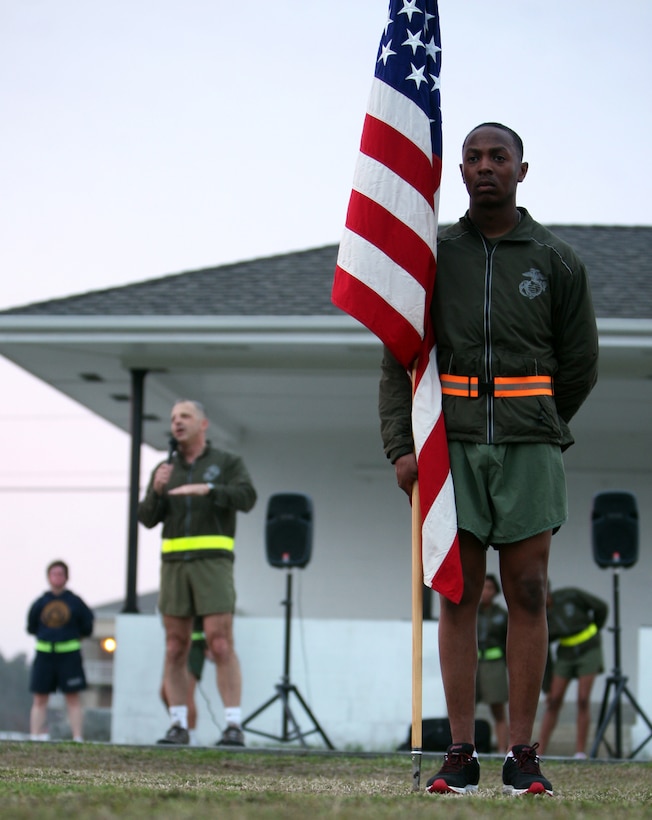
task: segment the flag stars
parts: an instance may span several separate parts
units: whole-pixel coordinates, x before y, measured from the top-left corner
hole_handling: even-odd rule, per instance
[[[381,46],[381,51],[377,62],[380,62],[382,59],[383,65],[386,65],[388,60],[390,56],[396,55],[396,52],[391,49],[391,41],[385,45]]]
[[[429,42],[425,46],[427,54],[434,60],[436,60],[441,51],[441,49],[436,43],[434,38],[431,38]]]
[[[425,69],[425,65],[419,68],[418,68],[411,62],[411,73],[406,76],[405,80],[413,80],[415,83],[418,90],[422,82],[427,82],[427,81],[424,75]]]
[[[400,45],[404,46],[408,46],[412,48],[413,55],[415,55],[418,48],[427,48],[424,44],[421,39],[421,32],[412,33],[411,31],[407,30],[408,38]]]
[[[406,14],[410,23],[412,22],[412,15],[416,13],[423,13],[421,9],[416,8],[417,0],[403,0],[403,8],[399,12],[399,14]]]

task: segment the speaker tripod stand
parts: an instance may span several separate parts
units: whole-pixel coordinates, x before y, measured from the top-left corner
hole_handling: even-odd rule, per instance
[[[280,683],[275,686],[276,693],[246,718],[242,724],[242,728],[248,731],[277,741],[288,742],[298,740],[303,747],[307,747],[305,737],[318,732],[329,750],[335,750],[333,746],[296,686],[290,681],[290,653],[291,631],[292,591],[292,572],[288,569],[286,584],[286,596],[282,604],[285,608],[285,632],[284,665],[283,675]],[[282,735],[276,735],[249,727],[248,724],[275,703],[280,700],[282,707]],[[312,728],[307,731],[302,731],[298,723],[290,703],[291,694],[295,697],[312,724]]]
[[[621,696],[626,696],[634,710],[645,722],[650,732],[646,739],[635,748],[629,756],[631,760],[652,738],[652,724],[632,694],[627,685],[628,678],[622,674],[621,665],[619,594],[619,567],[613,567],[613,600],[614,626],[611,628],[614,634],[614,665],[611,675],[607,678],[599,716],[595,739],[590,754],[591,759],[596,757],[600,743],[604,742],[610,757],[622,759],[622,717]],[[614,745],[613,749],[605,738],[605,733],[613,717],[614,721]],[[613,689],[613,698],[608,699]]]

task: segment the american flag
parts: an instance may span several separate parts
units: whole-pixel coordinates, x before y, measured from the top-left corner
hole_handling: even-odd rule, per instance
[[[435,341],[429,310],[435,280],[439,190],[441,174],[441,132],[440,87],[441,51],[437,0],[390,0],[388,17],[382,33],[342,241],[340,245],[332,292],[333,302],[377,334],[406,369],[415,370],[412,423],[418,465],[422,523],[422,552],[425,585],[459,603],[463,588],[453,488],[442,412],[441,387],[437,370]]]

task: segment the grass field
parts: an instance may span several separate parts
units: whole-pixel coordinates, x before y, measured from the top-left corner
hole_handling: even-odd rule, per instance
[[[409,754],[369,755],[281,749],[260,751],[116,746],[100,744],[2,742],[0,746],[0,812],[4,818],[68,818],[192,818],[225,817],[237,820],[287,818],[291,820],[329,818],[431,818],[434,812],[445,810],[447,820],[510,817],[527,811],[527,818],[648,818],[652,816],[652,763],[596,761],[549,760],[541,767],[553,784],[556,796],[505,798],[501,792],[501,760],[494,756],[482,759],[479,794],[472,796],[432,796],[412,790],[412,764]],[[442,756],[423,754],[421,787],[438,767]]]

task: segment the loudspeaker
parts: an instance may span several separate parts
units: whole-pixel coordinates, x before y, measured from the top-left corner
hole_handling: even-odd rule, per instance
[[[592,534],[593,556],[596,563],[600,568],[619,567],[631,568],[638,560],[638,516],[636,498],[632,493],[621,491],[612,491],[595,494],[592,515]]]
[[[266,526],[266,543],[267,559],[271,566],[285,568],[297,567],[302,568],[308,564],[311,556],[313,521],[313,508],[311,499],[305,495],[293,493],[279,493],[271,496],[268,503]]]

